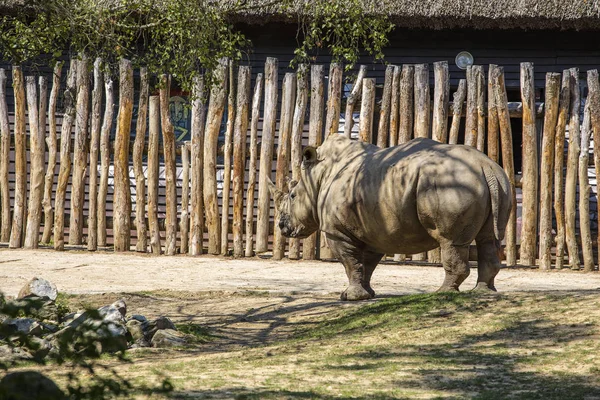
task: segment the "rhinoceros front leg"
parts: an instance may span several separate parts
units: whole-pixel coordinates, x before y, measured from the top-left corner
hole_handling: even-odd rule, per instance
[[[372,275],[377,265],[384,255],[361,250],[352,244],[339,241],[329,240],[329,244],[333,252],[342,263],[344,265],[349,282],[348,288],[341,293],[341,299],[345,301],[353,301],[369,299],[375,296],[375,292],[370,285]]]
[[[458,291],[460,285],[469,275],[470,271],[468,259],[469,257],[469,246],[457,246],[450,243],[440,243],[441,249],[442,262],[445,272],[445,278],[443,284],[437,291]]]

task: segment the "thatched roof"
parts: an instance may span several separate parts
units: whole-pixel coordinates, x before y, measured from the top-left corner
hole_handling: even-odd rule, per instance
[[[384,14],[389,16],[398,27],[443,29],[452,28],[503,29],[515,28],[528,29],[600,29],[600,0],[361,0],[363,11],[369,14]],[[238,21],[254,24],[263,24],[268,22],[281,21],[294,22],[299,16],[310,14],[310,6],[314,0],[242,0],[244,11],[237,11],[234,16]],[[0,0],[0,14],[13,12],[33,0]],[[226,9],[240,4],[240,0],[214,0]],[[98,3],[115,4],[121,0],[99,0]],[[159,3],[166,0],[155,0]]]

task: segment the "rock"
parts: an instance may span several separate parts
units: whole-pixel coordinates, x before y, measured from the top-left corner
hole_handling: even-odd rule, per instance
[[[0,399],[23,400],[41,399],[48,400],[61,400],[66,399],[65,395],[52,380],[38,372],[32,371],[20,371],[7,374],[0,381]]]
[[[123,318],[125,318],[127,311],[127,306],[124,300],[125,299],[120,299],[112,304],[111,307],[113,307],[117,309],[121,314]]]
[[[130,348],[132,349],[139,348],[144,348],[151,347],[151,343],[150,343],[143,338],[140,338],[134,342]]]
[[[132,341],[135,342],[140,339],[144,339],[144,323],[136,319],[131,319],[127,322],[126,326],[132,338]]]
[[[125,324],[125,320],[119,308],[118,308],[113,305],[107,305],[109,306],[104,306],[98,309],[99,312],[104,321]]]
[[[175,330],[171,329],[161,329],[156,331],[151,341],[152,347],[170,347],[185,346],[188,342],[186,335]]]
[[[32,296],[45,297],[55,302],[58,293],[55,285],[44,279],[35,277],[27,283],[20,291],[18,295],[17,299],[20,299]]]
[[[13,319],[9,319],[5,320],[2,324],[6,327],[8,332],[13,334],[17,334],[38,336],[42,335],[43,331],[43,327],[36,320],[29,318],[17,318]]]
[[[158,330],[166,330],[164,329],[176,330],[176,328],[172,321],[169,318],[162,316],[148,323],[144,329],[145,337],[147,341],[151,342],[153,337]]]
[[[142,315],[134,314],[127,320],[135,320],[139,321],[143,323],[148,321],[146,317]]]

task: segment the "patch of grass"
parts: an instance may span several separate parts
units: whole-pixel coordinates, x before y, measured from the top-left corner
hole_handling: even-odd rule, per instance
[[[177,330],[194,338],[195,343],[206,343],[214,340],[218,337],[210,333],[209,329],[205,327],[200,324],[194,323],[183,323],[179,324],[175,324]]]

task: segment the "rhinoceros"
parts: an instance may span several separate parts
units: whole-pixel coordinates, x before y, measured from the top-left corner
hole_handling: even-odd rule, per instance
[[[319,148],[304,147],[300,182],[290,182],[287,193],[279,189],[269,180],[269,187],[280,216],[276,224],[284,236],[292,238],[305,238],[317,230],[322,230],[333,253],[344,265],[350,285],[341,293],[342,300],[363,300],[376,296],[370,283],[373,272],[385,254],[413,254],[428,251],[440,247],[445,278],[438,291],[456,291],[469,274],[469,246],[475,239],[478,257],[478,275],[476,289],[495,290],[494,279],[500,269],[499,252],[500,242],[504,236],[513,200],[510,183],[503,169],[484,154],[469,146],[442,144],[426,138],[414,139],[402,145],[383,149],[373,145],[351,140],[341,135],[334,135],[327,138]]]

